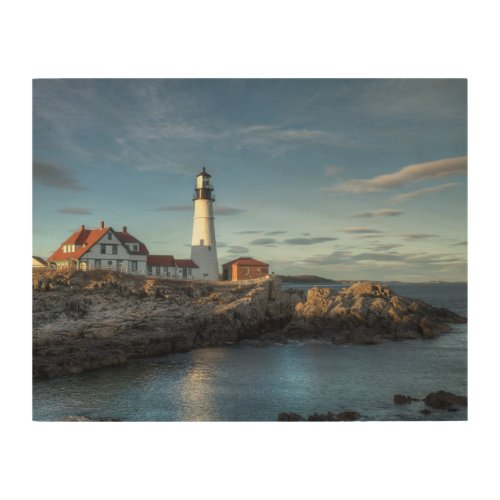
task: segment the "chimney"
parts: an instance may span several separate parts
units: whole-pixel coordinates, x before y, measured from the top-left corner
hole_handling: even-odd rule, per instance
[[[125,233],[127,233],[127,226],[123,226],[122,232]]]
[[[100,224],[100,228],[101,230],[104,229],[104,221],[101,221]]]
[[[81,231],[85,230],[85,225],[82,224],[81,227]]]

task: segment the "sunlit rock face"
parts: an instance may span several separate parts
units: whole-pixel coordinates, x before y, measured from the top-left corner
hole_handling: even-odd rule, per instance
[[[429,338],[451,330],[449,324],[467,321],[448,310],[435,308],[423,302],[395,295],[389,287],[370,283],[355,284],[338,292],[329,288],[312,288],[307,293],[297,290],[283,290],[279,278],[265,278],[244,282],[225,282],[211,283],[200,281],[185,282],[160,278],[148,278],[106,271],[94,272],[49,272],[33,274],[33,370],[35,376],[55,376],[124,363],[129,359],[179,352],[185,352],[197,347],[219,345],[244,339],[256,339],[263,345],[286,342],[287,338],[326,338],[338,343],[371,344],[386,340]]]
[[[329,337],[336,343],[374,344],[384,339],[392,340],[413,339],[420,337],[432,338],[451,329],[448,323],[464,323],[465,319],[448,310],[431,306],[421,301],[395,295],[390,287],[371,283],[358,283],[339,291],[328,288],[312,288],[308,290],[306,301],[296,304],[293,318],[284,330],[297,336],[303,330],[309,332],[314,331],[317,336]]]

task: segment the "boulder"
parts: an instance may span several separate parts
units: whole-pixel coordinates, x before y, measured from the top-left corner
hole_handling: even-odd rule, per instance
[[[459,396],[452,393],[440,390],[436,392],[430,393],[423,399],[424,403],[428,406],[435,409],[447,409],[456,406],[467,406],[467,397],[463,396]]]
[[[357,412],[353,411],[346,411],[338,414],[336,416],[337,421],[355,421],[360,419],[361,418],[361,414]]]
[[[278,421],[305,421],[305,418],[300,415],[292,412],[288,413],[283,412],[278,415]]]
[[[395,394],[393,397],[394,403],[397,404],[407,404],[412,402],[412,400],[411,396],[403,395],[399,394]]]

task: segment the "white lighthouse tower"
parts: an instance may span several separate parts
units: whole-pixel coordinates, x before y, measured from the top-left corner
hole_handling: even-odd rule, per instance
[[[210,181],[211,176],[206,171],[204,166],[203,171],[197,175],[196,179],[195,192],[193,199],[194,203],[194,215],[192,241],[191,258],[197,265],[199,269],[193,269],[193,277],[196,279],[219,280],[219,274],[215,233],[213,209],[213,203],[215,199],[213,195],[213,186]]]

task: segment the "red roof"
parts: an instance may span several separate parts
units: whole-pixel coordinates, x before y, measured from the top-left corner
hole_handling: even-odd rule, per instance
[[[138,251],[133,251],[129,248],[129,253],[134,255],[137,254],[147,254],[149,253],[145,244],[140,241],[127,232],[123,232],[113,231],[122,243],[127,243],[138,244]]]
[[[228,268],[233,264],[251,266],[260,266],[269,267],[269,264],[259,261],[250,257],[241,257],[239,258],[222,265],[223,268]]]
[[[175,267],[175,261],[173,256],[171,255],[148,255],[147,260],[147,264],[152,266],[156,266]]]
[[[198,268],[198,267],[195,262],[190,259],[175,259],[175,265],[180,268]]]
[[[110,230],[113,232],[122,243],[137,243],[139,247],[139,251],[128,250],[128,253],[135,255],[140,254],[147,254],[148,251],[145,245],[128,233],[116,232],[110,227],[106,227],[95,229],[83,229],[83,226],[80,230],[74,233],[66,240],[60,246],[48,259],[52,261],[73,260],[77,260],[79,259]],[[63,249],[64,245],[82,245],[74,251],[76,252],[64,252]]]

